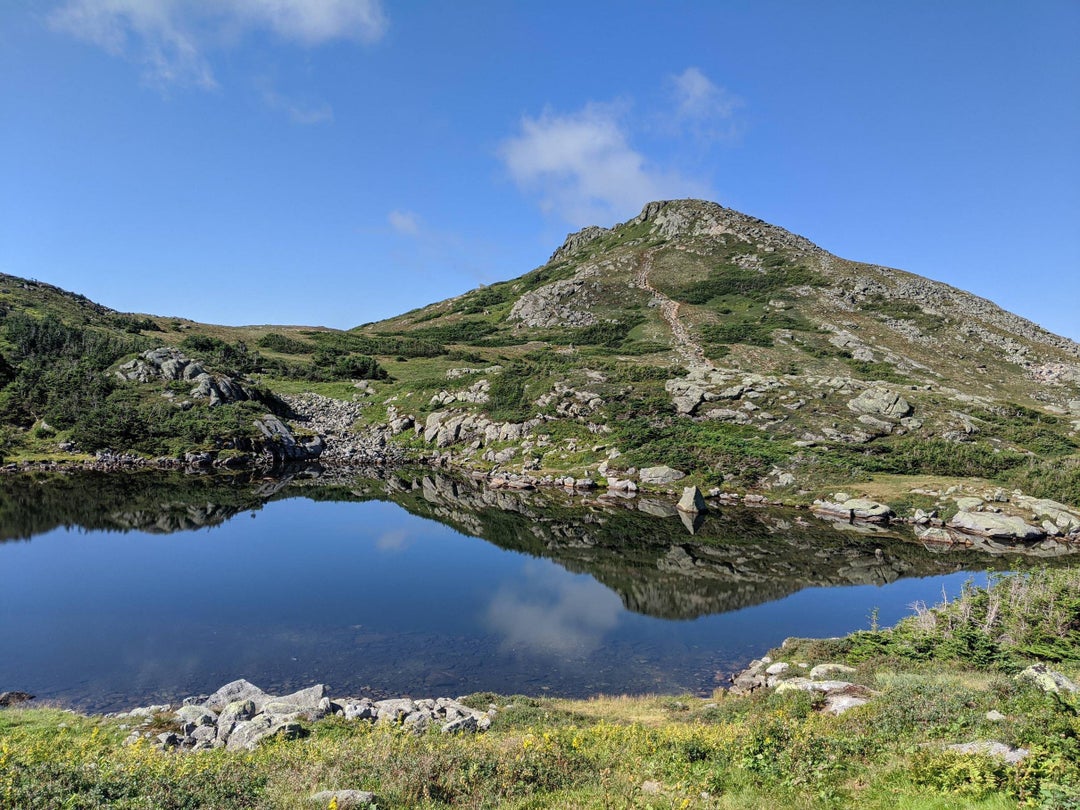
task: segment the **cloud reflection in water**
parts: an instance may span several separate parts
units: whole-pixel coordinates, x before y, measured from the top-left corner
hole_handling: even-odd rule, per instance
[[[566,571],[551,563],[533,561],[524,565],[522,577],[502,584],[495,593],[486,613],[486,622],[491,630],[502,637],[500,648],[503,653],[534,653],[564,655],[589,655],[601,645],[604,634],[615,627],[623,608],[617,595],[591,578],[583,575],[568,576]]]

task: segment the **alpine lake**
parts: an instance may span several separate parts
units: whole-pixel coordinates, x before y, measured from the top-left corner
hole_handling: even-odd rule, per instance
[[[270,479],[248,474],[123,473],[7,476],[0,479],[0,690],[21,690],[83,710],[109,711],[203,694],[241,676],[275,695],[323,682],[336,694],[374,697],[458,695],[481,691],[585,697],[596,694],[707,693],[788,636],[833,636],[899,620],[918,602],[931,604],[958,594],[967,580],[984,581],[988,570],[1019,570],[1034,562],[1021,555],[925,548],[908,529],[838,526],[797,510],[724,506],[692,519],[673,510],[673,501],[564,492],[491,490],[482,483],[427,469],[374,469],[346,474],[312,470]]]

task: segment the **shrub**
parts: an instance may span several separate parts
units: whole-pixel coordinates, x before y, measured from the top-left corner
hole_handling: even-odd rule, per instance
[[[305,341],[301,341],[278,333],[268,333],[257,340],[258,347],[285,354],[299,355],[312,353],[315,349],[313,345]]]

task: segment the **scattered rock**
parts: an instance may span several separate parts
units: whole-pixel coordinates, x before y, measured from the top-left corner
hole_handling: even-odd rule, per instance
[[[26,692],[18,691],[6,691],[0,693],[0,707],[8,707],[33,700],[35,696]]]

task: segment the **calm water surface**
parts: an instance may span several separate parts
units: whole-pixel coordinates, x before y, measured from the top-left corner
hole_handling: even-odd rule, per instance
[[[77,477],[42,483],[8,479],[0,487],[0,690],[18,689],[100,711],[207,692],[241,676],[274,693],[323,681],[335,694],[456,695],[480,690],[582,696],[596,693],[708,691],[738,667],[791,635],[836,635],[867,627],[872,610],[885,625],[908,613],[910,604],[957,593],[964,581],[994,562],[974,554],[933,554],[912,541],[844,532],[785,512],[726,510],[700,521],[693,536],[678,516],[655,517],[632,506],[604,506],[535,494],[495,493],[452,479],[400,472],[333,484],[156,476]]]

